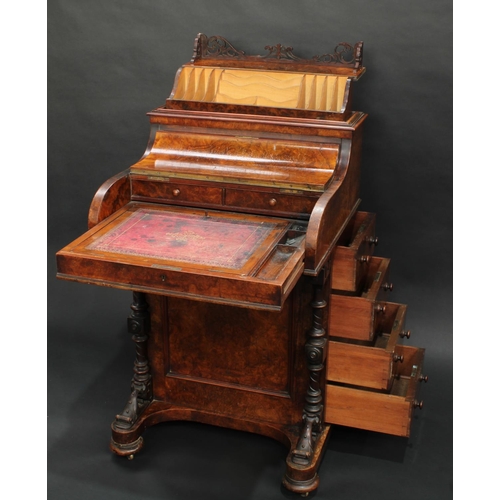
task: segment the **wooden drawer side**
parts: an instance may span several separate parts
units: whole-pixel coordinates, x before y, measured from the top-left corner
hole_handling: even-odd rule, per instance
[[[401,349],[405,357],[405,361],[399,373],[399,377],[395,380],[390,393],[380,392],[333,384],[327,384],[326,392],[325,419],[327,423],[351,427],[405,437],[409,437],[413,412],[419,387],[425,349],[410,347],[405,347]]]
[[[329,332],[330,336],[363,341],[372,341],[385,312],[384,301],[386,293],[384,286],[389,269],[390,259],[380,258],[374,258],[370,264],[370,273],[366,282],[366,287],[359,297],[347,294],[334,293],[330,294],[330,307]]]
[[[329,381],[377,389],[387,389],[390,384],[392,377],[392,363],[391,354],[382,349],[336,341],[330,341],[328,352],[328,361],[327,378]]]
[[[351,292],[356,292],[360,290],[368,270],[368,263],[374,251],[375,244],[375,214],[366,212],[357,212],[348,225],[342,234],[336,247],[333,254],[331,288],[337,290]]]
[[[369,341],[373,338],[374,312],[372,303],[360,297],[353,297],[331,294],[330,299],[329,324],[329,335],[332,336],[358,340],[365,340]]]
[[[331,336],[328,351],[327,378],[330,382],[334,382],[382,390],[390,390],[394,374],[394,364],[400,362],[400,355],[397,351],[397,344],[400,339],[400,334],[404,326],[407,306],[402,304],[387,303],[385,313],[379,327],[379,333],[372,343],[346,340]]]

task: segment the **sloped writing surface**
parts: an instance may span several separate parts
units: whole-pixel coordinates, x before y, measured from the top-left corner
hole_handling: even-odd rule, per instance
[[[182,214],[142,208],[136,211],[113,230],[103,235],[89,245],[87,249],[168,260],[183,263],[192,263],[215,267],[234,269],[241,269],[278,224],[270,222],[256,222],[193,214]]]
[[[141,290],[168,295],[255,308],[280,310],[304,269],[304,238],[306,223],[271,217],[131,202],[72,242],[57,253],[58,278],[130,290]],[[297,225],[302,236],[297,238]]]

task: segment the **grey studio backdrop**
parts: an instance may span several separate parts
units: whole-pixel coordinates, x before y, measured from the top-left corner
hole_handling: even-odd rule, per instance
[[[127,292],[56,280],[54,253],[86,230],[87,213],[94,193],[105,180],[139,160],[146,148],[149,132],[147,112],[161,105],[170,93],[177,68],[190,59],[196,34],[220,35],[248,54],[265,54],[264,45],[287,44],[298,56],[309,57],[331,51],[339,41],[364,41],[366,74],[354,86],[354,108],[370,115],[365,125],[360,209],[377,213],[378,255],[391,258],[392,300],[408,305],[407,325],[413,336],[404,343],[426,348],[425,371],[430,381],[421,389],[424,408],[415,415],[410,440],[335,426],[321,469],[317,499],[356,500],[370,499],[441,500],[452,499],[452,2],[447,0],[378,0],[210,1],[48,0],[48,498],[69,500],[275,499],[296,497],[280,487],[287,450],[279,443],[265,437],[187,422],[163,423],[145,431],[145,447],[132,462],[113,456],[108,448],[111,422],[128,398],[135,349],[125,326],[132,294]]]

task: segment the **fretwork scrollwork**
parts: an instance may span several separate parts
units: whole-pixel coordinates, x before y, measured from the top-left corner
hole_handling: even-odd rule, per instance
[[[282,44],[270,45],[266,45],[265,48],[269,53],[265,55],[256,55],[250,56],[237,49],[227,40],[220,36],[214,36],[208,37],[201,33],[196,37],[192,62],[198,59],[209,58],[232,58],[252,60],[276,59],[286,61],[292,61],[311,64],[328,64],[353,67],[358,70],[362,64],[363,42],[358,42],[354,45],[344,42],[339,43],[331,53],[315,56],[309,59],[297,57],[293,52],[293,47]]]
[[[347,43],[343,42],[335,47],[333,53],[325,54],[313,57],[314,62],[345,64],[353,64],[356,68],[360,66],[362,58],[362,42],[359,42],[353,46]]]
[[[283,59],[287,59],[297,61],[301,61],[301,59],[294,55],[292,51],[293,51],[293,47],[285,46],[281,44],[276,45],[272,46],[268,45],[264,49],[270,51],[268,55],[262,57],[270,58]]]
[[[227,58],[244,56],[245,53],[236,49],[233,45],[224,38],[220,36],[213,36],[209,37],[200,33],[195,41],[195,58],[215,58],[220,57]]]

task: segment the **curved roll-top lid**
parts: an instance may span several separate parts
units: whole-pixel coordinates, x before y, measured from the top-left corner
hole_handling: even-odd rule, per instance
[[[263,186],[323,192],[331,180],[338,162],[340,147],[339,142],[297,140],[280,138],[250,137],[239,135],[226,135],[211,133],[194,133],[189,131],[159,130],[156,134],[151,150],[145,157],[131,167],[131,173],[157,177],[167,177]]]

